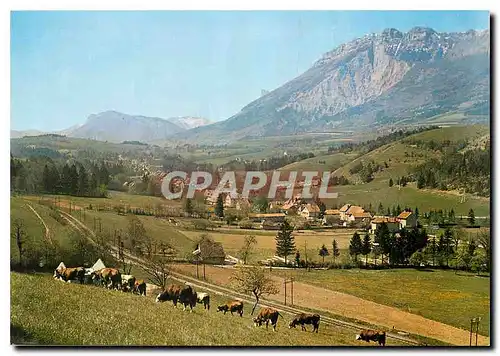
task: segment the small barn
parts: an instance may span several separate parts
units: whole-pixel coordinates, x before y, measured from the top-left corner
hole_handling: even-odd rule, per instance
[[[226,257],[222,244],[214,241],[210,238],[203,238],[198,244],[196,251],[199,251],[196,255],[199,260],[204,263],[211,264],[224,264]]]

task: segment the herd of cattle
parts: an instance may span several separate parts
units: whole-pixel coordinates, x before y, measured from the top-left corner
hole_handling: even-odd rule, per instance
[[[110,289],[114,289],[141,295],[146,296],[146,282],[143,280],[137,280],[134,276],[121,274],[118,269],[112,268],[105,268],[95,271],[90,271],[82,267],[76,267],[72,268],[60,267],[54,271],[54,278],[67,282],[78,281],[82,284],[89,284],[100,285]],[[156,302],[172,301],[175,308],[179,302],[183,307],[184,312],[189,307],[191,312],[197,303],[203,304],[205,310],[210,310],[210,298],[209,294],[202,292],[196,292],[190,285],[186,284],[184,286],[174,285],[170,285],[163,291],[157,295]],[[295,316],[289,323],[289,328],[294,328],[299,324],[302,331],[307,331],[305,325],[312,325],[312,332],[318,333],[320,320],[320,314],[312,314],[302,313]],[[278,311],[272,308],[263,307],[253,321],[255,326],[259,327],[265,324],[267,329],[270,322],[275,332],[279,317],[284,318]],[[362,340],[368,342],[372,341],[376,342],[380,345],[385,346],[386,338],[386,333],[382,331],[367,330],[363,330],[356,336],[356,340]],[[243,301],[235,300],[218,306],[216,311],[225,314],[228,312],[243,316]]]

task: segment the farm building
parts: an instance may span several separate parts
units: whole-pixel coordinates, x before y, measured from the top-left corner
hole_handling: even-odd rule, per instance
[[[412,228],[417,226],[417,219],[415,214],[410,211],[403,211],[402,213],[398,215],[398,219],[400,224],[400,228]]]
[[[223,247],[221,243],[216,242],[209,238],[203,238],[199,243],[197,247],[196,251],[198,251],[197,255],[199,259],[205,263],[212,264],[224,264],[226,257]]]
[[[374,218],[371,222],[371,228],[370,232],[374,234],[376,230],[382,223],[386,223],[387,226],[390,232],[394,232],[399,230],[399,220],[395,217],[391,217],[379,216]]]
[[[308,203],[301,209],[300,210],[299,214],[303,217],[309,220],[313,220],[317,219],[320,213],[320,209],[318,205],[314,203]]]

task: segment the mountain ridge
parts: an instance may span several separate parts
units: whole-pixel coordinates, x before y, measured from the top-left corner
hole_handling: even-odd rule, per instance
[[[380,33],[369,34],[338,46],[321,57],[305,72],[276,89],[262,96],[243,107],[239,112],[222,122],[191,130],[180,135],[185,138],[202,140],[213,136],[230,134],[235,139],[249,136],[271,136],[279,134],[293,134],[336,129],[372,129],[383,124],[404,119],[412,119],[415,124],[436,114],[454,110],[471,101],[470,106],[482,106],[485,115],[489,115],[489,64],[490,30],[473,30],[457,33],[439,33],[427,27],[415,27],[405,33],[393,28],[386,29]],[[461,77],[469,78],[470,82],[460,81]],[[460,88],[454,83],[458,79],[461,84]],[[434,90],[433,85],[437,85],[440,89]],[[447,87],[454,89],[447,93]]]

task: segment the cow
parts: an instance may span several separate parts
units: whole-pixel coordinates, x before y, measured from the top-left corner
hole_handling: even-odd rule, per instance
[[[197,294],[190,285],[185,285],[181,290],[179,294],[179,300],[183,306],[183,310],[185,311],[187,306],[191,307],[190,308],[190,313],[196,305],[197,301]]]
[[[234,316],[233,312],[237,312],[242,318],[243,312],[243,302],[241,301],[232,301],[222,305],[218,306],[217,308],[217,312],[222,311],[225,315],[227,311],[230,311],[232,316],[233,314]]]
[[[169,285],[167,288],[156,297],[156,302],[163,302],[169,300],[173,301],[174,306],[176,306],[179,298],[180,290],[181,292],[181,287],[176,285]]]
[[[77,280],[81,283],[79,284],[84,284],[85,274],[85,269],[82,267],[77,267],[71,268],[61,267],[63,268],[55,269],[53,277],[57,279],[58,278],[66,282],[68,282],[71,280]]]
[[[361,340],[365,341],[369,343],[371,341],[378,342],[380,346],[385,346],[386,340],[386,333],[382,331],[377,331],[366,329],[360,332],[360,333],[356,335],[356,340]]]
[[[267,331],[269,322],[270,320],[273,327],[273,331],[276,331],[277,322],[278,320],[278,316],[280,316],[284,319],[282,315],[276,310],[271,308],[262,308],[257,316],[253,319],[255,327],[259,326],[260,327],[265,321]]]
[[[205,293],[197,293],[197,303],[202,304],[204,305],[204,309],[210,310],[210,298],[209,294]]]
[[[297,324],[298,326],[300,323],[302,331],[306,331],[305,325],[308,324],[312,324],[313,328],[312,332],[316,331],[317,334],[318,332],[320,319],[320,315],[318,314],[307,314],[303,313],[295,316],[295,317],[289,324],[289,328],[295,328]]]
[[[94,272],[93,278],[98,281],[100,281],[102,285],[112,289],[121,289],[122,282],[121,273],[117,269],[111,268],[104,268]]]
[[[136,278],[132,275],[121,275],[122,290],[127,291],[133,291],[135,284]]]
[[[133,293],[136,293],[140,295],[146,296],[146,288],[147,286],[145,281],[143,280],[136,280],[133,289]]]

